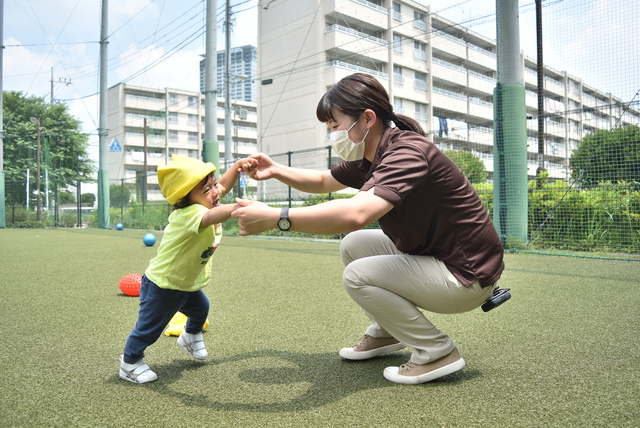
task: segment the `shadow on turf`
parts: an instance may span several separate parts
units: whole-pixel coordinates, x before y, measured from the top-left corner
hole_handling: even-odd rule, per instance
[[[395,386],[407,388],[425,387],[430,388],[455,384],[478,377],[481,372],[471,369],[466,369],[431,382],[417,386],[397,385],[383,378],[382,373],[385,367],[403,364],[408,360],[409,354],[405,352],[385,355],[366,361],[344,361],[334,353],[314,354],[304,354],[273,350],[264,350],[205,362],[177,360],[169,364],[153,366],[159,377],[157,381],[141,385],[136,385],[119,380],[116,376],[107,382],[120,382],[124,385],[139,388],[146,388],[180,401],[187,406],[207,408],[215,410],[267,412],[284,412],[304,410],[323,406],[364,390]],[[220,366],[224,364],[241,362],[260,358],[279,359],[287,362],[288,366],[249,368],[236,372],[237,382],[242,383],[244,389],[250,384],[277,385],[290,385],[301,383],[310,384],[304,393],[288,401],[268,402],[270,398],[256,395],[254,403],[245,399],[240,402],[234,402],[230,399],[234,394],[230,387],[226,389],[229,393],[228,400],[218,394],[189,394],[175,390],[171,385],[182,380],[184,372],[200,369],[207,366]],[[214,377],[210,382],[217,382]]]

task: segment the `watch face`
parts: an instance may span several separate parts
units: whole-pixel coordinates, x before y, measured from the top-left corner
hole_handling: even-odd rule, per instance
[[[289,229],[291,225],[288,219],[280,219],[278,222],[278,227],[282,230],[284,231],[289,230]]]

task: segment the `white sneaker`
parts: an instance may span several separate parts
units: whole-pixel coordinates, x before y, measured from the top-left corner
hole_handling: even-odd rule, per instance
[[[407,346],[396,339],[392,337],[380,338],[375,338],[366,334],[365,334],[355,346],[347,348],[342,348],[339,352],[339,354],[342,358],[350,360],[365,360],[383,354],[396,351],[404,348]]]
[[[460,370],[465,366],[465,362],[455,347],[452,352],[444,357],[432,362],[420,365],[411,361],[398,367],[386,367],[383,374],[386,379],[393,382],[403,384],[419,384],[431,381]]]
[[[178,337],[177,344],[187,351],[191,356],[197,359],[203,360],[208,357],[208,353],[205,348],[202,337],[202,332],[195,334],[191,334],[184,332]]]
[[[125,363],[121,354],[120,359],[120,364],[119,377],[124,380],[140,384],[155,381],[157,377],[156,373],[152,371],[142,358],[133,364]]]

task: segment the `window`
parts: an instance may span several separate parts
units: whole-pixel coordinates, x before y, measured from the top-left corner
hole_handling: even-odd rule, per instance
[[[169,112],[168,118],[168,122],[177,123],[178,121],[178,113],[176,112]]]
[[[403,105],[403,101],[401,98],[395,97],[394,98],[394,112],[397,114],[403,114],[404,112]]]
[[[169,96],[169,104],[172,105],[177,104],[178,102],[178,95],[174,93],[170,93]]]
[[[178,139],[178,131],[176,130],[169,130],[169,132],[168,137],[170,141],[177,141]]]
[[[414,27],[415,28],[419,30],[426,31],[427,27],[426,26],[426,14],[423,13],[418,11],[414,11],[414,19],[413,23]]]
[[[427,105],[425,104],[416,102],[415,105],[415,119],[422,121],[426,121],[427,119]]]
[[[402,85],[404,84],[404,80],[402,74],[402,67],[395,65],[393,67],[393,73],[394,83],[399,84],[397,85]]]
[[[415,81],[414,86],[416,90],[426,91],[428,88],[427,81],[427,77],[426,73],[419,72],[415,72]]]
[[[401,22],[402,21],[401,8],[401,4],[397,2],[393,2],[392,9],[393,7],[392,11],[393,19]]]
[[[189,96],[188,101],[188,106],[191,107],[198,107],[198,98],[194,96]]]
[[[197,142],[199,141],[198,134],[197,132],[188,132],[188,141],[191,142]]]
[[[427,45],[423,43],[416,41],[414,41],[414,58],[418,60],[425,61],[427,60]]]
[[[191,124],[198,124],[198,115],[190,114],[188,114],[188,123]]]
[[[393,33],[393,47],[394,51],[398,53],[402,53],[403,50],[402,47],[403,40],[401,35]]]

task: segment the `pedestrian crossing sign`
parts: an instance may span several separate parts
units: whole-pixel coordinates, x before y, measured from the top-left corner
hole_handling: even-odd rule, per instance
[[[122,152],[122,148],[119,142],[116,138],[114,138],[110,146],[109,151],[112,152]]]

